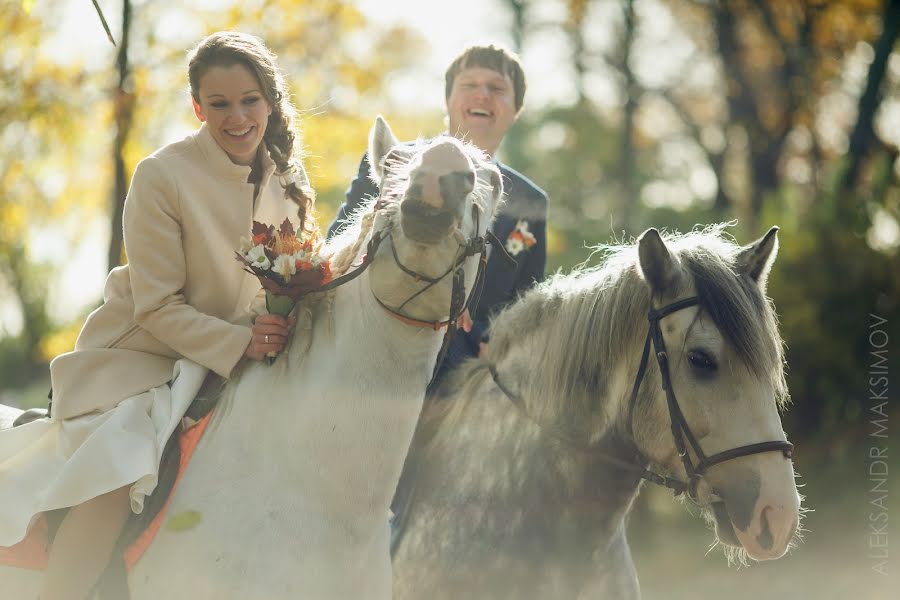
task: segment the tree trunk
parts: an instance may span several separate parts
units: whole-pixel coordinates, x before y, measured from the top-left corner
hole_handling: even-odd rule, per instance
[[[134,96],[131,89],[130,66],[128,59],[129,37],[132,18],[131,0],[123,0],[122,11],[122,35],[117,56],[118,84],[113,94],[116,135],[114,143],[113,155],[115,178],[111,210],[111,236],[108,251],[108,270],[118,267],[121,261],[123,244],[122,215],[128,184],[124,160],[124,148],[131,130]]]
[[[622,219],[621,226],[630,233],[634,223],[634,208],[639,200],[639,194],[636,167],[634,141],[635,117],[639,96],[638,83],[630,66],[631,51],[635,35],[636,19],[634,8],[634,0],[625,0],[623,4],[623,27],[621,71],[625,82],[625,103],[623,109],[623,125],[622,123],[619,163],[623,187],[622,212]]]
[[[518,54],[521,54],[523,48],[525,33],[525,21],[526,5],[525,0],[509,0],[509,6],[513,13],[513,21],[511,34],[513,42],[513,46],[512,50]]]
[[[873,120],[881,99],[881,89],[885,76],[887,64],[900,31],[900,0],[885,0],[882,34],[875,48],[875,55],[868,72],[866,87],[859,101],[857,121],[850,137],[847,154],[849,162],[837,188],[840,193],[848,192],[858,185],[863,163],[872,149],[878,142],[873,129]]]

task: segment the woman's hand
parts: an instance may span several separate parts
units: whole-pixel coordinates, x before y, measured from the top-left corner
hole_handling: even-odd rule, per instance
[[[270,352],[281,352],[284,348],[290,332],[290,328],[296,323],[296,318],[292,316],[287,319],[275,314],[264,314],[257,317],[251,329],[252,334],[250,342],[245,351],[245,356],[254,360],[262,360]]]

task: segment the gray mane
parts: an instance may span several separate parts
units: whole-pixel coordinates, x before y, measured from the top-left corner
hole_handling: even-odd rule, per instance
[[[530,351],[544,354],[514,377],[533,399],[531,406],[540,418],[555,420],[563,427],[575,427],[575,432],[588,426],[590,416],[600,411],[611,424],[619,407],[607,397],[612,372],[624,358],[631,372],[635,372],[648,328],[647,313],[650,306],[650,290],[640,274],[636,244],[602,247],[603,258],[598,266],[578,268],[569,275],[557,274],[525,294],[492,319],[489,353],[492,362],[501,362],[524,341],[531,340]],[[703,313],[707,314],[752,373],[770,381],[780,404],[788,398],[783,369],[783,346],[773,308],[754,281],[738,273],[735,259],[741,248],[723,235],[723,225],[685,234],[664,234],[668,248],[692,277]]]

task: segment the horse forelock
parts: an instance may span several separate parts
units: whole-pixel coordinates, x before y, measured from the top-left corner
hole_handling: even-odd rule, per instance
[[[734,259],[741,248],[723,239],[711,240],[709,244],[686,245],[679,253],[683,266],[691,275],[703,312],[709,315],[716,327],[741,360],[754,375],[769,382],[780,406],[787,402],[788,396],[784,372],[783,341],[779,332],[776,313],[770,301],[763,294],[757,283],[745,275],[739,273]],[[720,243],[723,248],[712,248]]]

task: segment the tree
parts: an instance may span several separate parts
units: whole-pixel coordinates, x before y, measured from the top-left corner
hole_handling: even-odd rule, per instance
[[[0,374],[5,385],[28,382],[44,365],[41,341],[56,329],[46,306],[58,293],[51,285],[54,273],[66,268],[65,257],[48,253],[48,247],[63,247],[77,242],[87,232],[83,226],[103,210],[94,185],[105,177],[103,171],[86,172],[81,162],[97,161],[96,143],[102,136],[87,136],[87,130],[101,130],[103,99],[97,87],[97,73],[57,55],[41,43],[50,36],[53,22],[62,5],[58,2],[45,2],[34,10],[17,0],[1,0],[0,8],[5,16],[0,25],[4,45],[0,52],[0,136],[7,151],[0,156],[0,283],[5,308],[18,310],[20,327],[9,320],[0,326]],[[53,268],[50,263],[54,258],[62,264]]]

